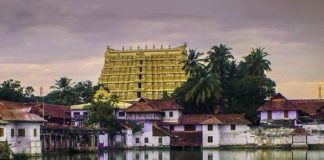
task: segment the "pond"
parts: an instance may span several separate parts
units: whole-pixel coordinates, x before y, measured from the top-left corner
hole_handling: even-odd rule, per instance
[[[43,155],[43,157],[33,158],[29,160],[36,160],[40,159],[49,160],[265,160],[269,159],[274,160],[319,160],[324,159],[324,150],[189,150],[181,151],[159,150],[128,150],[126,151],[110,151],[98,153],[76,154],[72,154],[64,153],[52,155]]]

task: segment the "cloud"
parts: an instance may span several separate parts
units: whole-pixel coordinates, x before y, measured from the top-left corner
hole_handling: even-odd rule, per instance
[[[60,76],[65,75],[76,80],[92,80],[96,82],[104,61],[104,53],[107,45],[117,48],[141,45],[157,46],[164,45],[178,46],[184,42],[188,42],[190,48],[196,48],[200,51],[206,52],[213,45],[224,43],[231,47],[236,58],[239,59],[248,54],[253,47],[265,47],[271,61],[273,70],[269,75],[277,82],[279,91],[287,92],[288,97],[315,97],[311,92],[297,92],[295,86],[287,85],[287,82],[297,81],[299,86],[304,86],[303,91],[313,88],[305,83],[320,82],[324,79],[324,75],[321,71],[323,58],[324,42],[324,23],[322,19],[324,2],[320,0],[314,0],[310,3],[302,0],[275,0],[271,1],[263,0],[249,0],[245,1],[237,0],[218,1],[214,0],[199,1],[191,0],[167,1],[131,0],[113,1],[97,0],[93,1],[83,0],[66,1],[60,0],[56,1],[48,0],[41,1],[31,0],[2,0],[0,4],[0,80],[5,80],[12,77],[21,80],[25,84],[38,86],[40,85],[49,86]]]

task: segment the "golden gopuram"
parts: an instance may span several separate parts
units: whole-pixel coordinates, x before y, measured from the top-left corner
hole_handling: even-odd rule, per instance
[[[108,46],[105,55],[105,62],[99,78],[99,83],[102,84],[109,89],[111,93],[117,95],[121,101],[132,102],[138,100],[138,98],[144,97],[150,99],[161,99],[164,91],[171,95],[175,88],[181,86],[181,84],[187,80],[187,77],[182,69],[183,64],[179,63],[183,60],[187,58],[186,43],[181,46],[173,48],[169,47],[166,48],[160,47],[156,49],[154,45],[150,50],[146,45],[143,49],[138,46],[137,49],[124,49],[124,46],[121,50],[113,49]]]

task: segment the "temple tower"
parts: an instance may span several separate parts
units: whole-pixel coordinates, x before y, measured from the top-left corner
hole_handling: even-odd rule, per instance
[[[146,45],[143,49],[138,46],[136,49],[125,49],[123,46],[122,50],[113,49],[108,46],[105,55],[105,62],[99,78],[99,83],[109,88],[110,92],[118,96],[121,101],[126,101],[130,102],[138,100],[138,98],[144,97],[150,99],[161,99],[163,92],[172,93],[176,87],[178,87],[187,80],[187,77],[182,69],[183,65],[181,61],[187,58],[186,44],[183,45],[175,48],[167,47],[154,47],[150,50]]]

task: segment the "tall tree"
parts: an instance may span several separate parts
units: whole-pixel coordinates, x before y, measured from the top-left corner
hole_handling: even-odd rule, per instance
[[[240,64],[241,69],[247,74],[252,76],[265,77],[265,72],[267,72],[271,71],[270,64],[271,66],[271,62],[268,60],[264,58],[269,55],[267,52],[265,52],[264,48],[258,48],[254,49],[254,47],[249,55],[244,57],[244,62],[243,60]]]
[[[195,51],[197,50],[191,49],[190,49],[186,60],[181,61],[180,63],[183,63],[183,68],[182,68],[186,73],[188,75],[191,77],[193,77],[200,73],[200,69],[201,70],[203,65],[199,62],[203,60],[198,58],[203,54],[200,52]]]
[[[65,77],[61,77],[59,80],[55,80],[55,85],[50,87],[51,89],[55,89],[46,96],[45,100],[48,102],[58,104],[69,105],[74,104],[78,104],[79,102],[79,98],[78,96],[73,89],[73,84],[74,86],[75,82],[72,82],[72,79]]]
[[[208,56],[205,59],[206,62],[208,62],[207,67],[208,68],[210,73],[218,74],[219,75],[221,79],[226,78],[229,71],[231,62],[234,58],[230,51],[231,51],[231,48],[230,48],[225,45],[221,44],[218,46],[213,46],[209,52],[207,52]]]
[[[91,81],[87,80],[87,81],[78,82],[74,87],[73,85],[73,89],[76,93],[79,99],[80,103],[87,103],[91,102],[96,91]]]
[[[34,94],[34,88],[31,86],[27,86],[24,90],[24,95],[27,97],[33,97],[34,96],[33,92]]]
[[[25,101],[25,99],[23,93],[23,87],[21,86],[21,82],[16,80],[10,79],[9,79],[0,84],[0,100],[15,101],[21,102]]]

